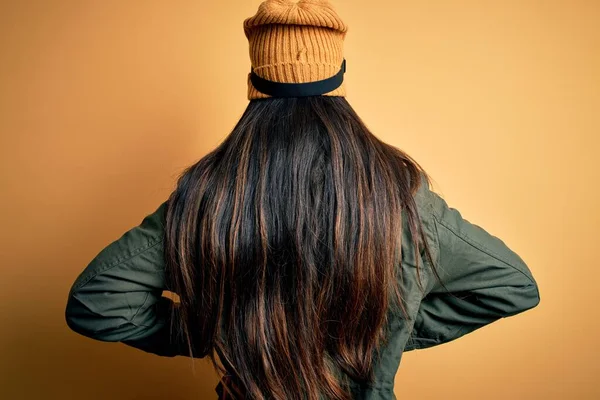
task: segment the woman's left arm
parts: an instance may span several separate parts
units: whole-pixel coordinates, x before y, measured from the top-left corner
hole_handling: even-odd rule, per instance
[[[139,225],[129,230],[98,253],[76,279],[70,290],[65,312],[66,322],[71,329],[80,334],[97,340],[111,342],[121,342],[144,351],[163,356],[190,355],[186,345],[174,335],[170,336],[170,325],[172,300],[162,296],[164,290],[168,290],[165,283],[165,265],[163,249],[165,221],[167,202],[163,202],[154,212],[146,216]]]

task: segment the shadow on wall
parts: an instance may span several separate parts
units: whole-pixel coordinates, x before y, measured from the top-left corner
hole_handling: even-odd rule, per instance
[[[71,331],[65,326],[48,329],[56,321],[49,321],[54,315],[46,314],[46,320],[39,320],[34,324],[30,320],[21,324],[17,321],[11,321],[18,324],[17,335],[10,338],[3,353],[3,358],[10,360],[10,376],[21,382],[18,386],[16,380],[2,387],[9,390],[1,397],[8,399],[84,399],[88,400],[113,399],[205,399],[217,398],[214,389],[219,380],[207,359],[195,361],[195,376],[191,368],[191,360],[183,357],[167,358],[144,353],[119,343],[101,343],[79,336]]]

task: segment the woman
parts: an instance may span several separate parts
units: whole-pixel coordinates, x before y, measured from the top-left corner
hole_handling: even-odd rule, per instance
[[[394,399],[394,379],[403,352],[447,343],[494,321],[535,307],[540,300],[537,284],[524,261],[497,238],[468,221],[429,188],[429,177],[417,162],[398,149],[376,139],[345,99],[343,41],[348,28],[326,1],[268,0],[261,4],[256,15],[243,21],[253,68],[248,77],[248,107],[230,135],[218,147],[182,173],[171,196],[138,224],[99,252],[71,286],[65,320],[74,331],[97,340],[119,342],[162,356],[209,357],[224,376],[217,389],[221,398],[282,399]],[[179,301],[162,296],[164,290],[177,294]]]

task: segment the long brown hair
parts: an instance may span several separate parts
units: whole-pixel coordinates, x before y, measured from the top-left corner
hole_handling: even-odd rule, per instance
[[[401,211],[406,218],[416,250],[425,249],[429,263],[433,265],[413,196],[426,172],[403,151],[376,139],[344,97],[317,96],[301,98],[270,98],[251,101],[234,129],[217,148],[183,171],[168,202],[165,253],[169,280],[180,301],[176,329],[202,357],[209,356],[216,368],[234,374],[251,399],[350,399],[345,383],[347,378],[362,382],[372,382],[378,349],[386,337],[385,327],[390,307],[396,307],[407,317],[399,282],[402,228]],[[223,364],[225,369],[216,362],[215,351]]]

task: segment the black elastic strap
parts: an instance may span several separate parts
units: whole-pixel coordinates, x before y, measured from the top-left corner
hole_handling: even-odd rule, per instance
[[[342,63],[340,71],[335,75],[326,79],[318,81],[302,83],[286,83],[270,81],[256,75],[251,67],[251,81],[253,85],[258,91],[273,97],[297,97],[316,96],[331,92],[341,85],[346,71],[346,60],[344,59]]]

